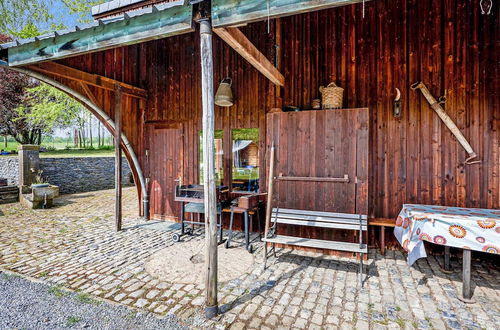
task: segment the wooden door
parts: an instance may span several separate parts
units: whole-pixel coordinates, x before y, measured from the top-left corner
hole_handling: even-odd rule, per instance
[[[268,151],[273,141],[276,147],[276,175],[298,177],[343,178],[346,174],[350,180],[346,183],[334,182],[318,182],[278,181],[275,186],[273,197],[273,207],[347,213],[362,214],[368,214],[368,164],[369,150],[368,109],[343,109],[339,110],[327,110],[280,113],[267,114],[267,139]],[[294,236],[313,237],[328,239],[344,237],[349,240],[353,233],[328,233],[324,230],[318,231],[310,229],[290,227],[286,228],[287,234]]]
[[[150,213],[153,219],[168,219],[173,220],[179,217],[180,207],[180,203],[174,201],[175,191],[175,187],[182,175],[183,171],[183,132],[182,128],[178,126],[170,127],[164,127],[152,124],[149,128],[149,171],[150,179],[149,183],[150,199]]]

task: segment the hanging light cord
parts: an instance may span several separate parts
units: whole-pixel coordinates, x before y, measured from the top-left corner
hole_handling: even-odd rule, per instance
[[[267,17],[268,15],[267,20],[267,31],[269,35],[270,32],[270,0],[267,0]]]
[[[363,0],[362,3],[362,17],[364,20],[365,16],[365,0]]]

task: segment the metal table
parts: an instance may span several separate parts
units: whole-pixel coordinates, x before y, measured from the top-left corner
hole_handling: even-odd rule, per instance
[[[405,204],[397,219],[394,233],[399,242],[408,253],[408,264],[412,265],[417,259],[427,256],[423,242],[426,241],[445,246],[444,271],[449,270],[449,247],[463,248],[463,283],[461,300],[467,303],[473,303],[471,287],[471,262],[472,250],[495,254],[500,254],[500,210],[489,209],[467,208],[451,207],[431,205]]]

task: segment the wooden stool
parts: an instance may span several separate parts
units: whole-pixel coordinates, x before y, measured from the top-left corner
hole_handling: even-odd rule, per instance
[[[230,247],[230,243],[233,235],[233,222],[235,213],[243,215],[244,222],[245,242],[245,247],[249,253],[253,253],[253,247],[250,241],[250,233],[253,229],[253,217],[255,214],[257,215],[259,235],[261,235],[260,210],[261,205],[260,204],[255,207],[250,209],[240,207],[232,205],[228,208],[223,209],[223,213],[224,212],[230,213],[230,221],[228,237],[225,245],[226,249]]]
[[[395,223],[396,221],[395,219],[385,218],[373,218],[368,220],[368,226],[376,226],[381,227],[380,230],[380,251],[382,255],[385,255],[385,228],[387,227],[391,227],[391,228],[395,227]]]

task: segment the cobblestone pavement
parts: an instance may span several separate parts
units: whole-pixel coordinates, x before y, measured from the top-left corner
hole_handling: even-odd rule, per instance
[[[203,285],[185,285],[162,282],[145,273],[144,262],[154,253],[172,243],[168,232],[178,226],[163,224],[162,228],[153,222],[146,223],[136,217],[137,199],[134,188],[126,188],[124,192],[124,232],[114,233],[113,202],[113,191],[105,191],[63,196],[57,200],[57,208],[37,211],[23,209],[19,204],[0,205],[0,270],[12,271],[27,277],[37,278],[51,285],[65,287],[103,299],[162,315],[175,314],[188,325],[197,328],[253,328],[398,329],[424,328],[447,329],[500,329],[500,266],[497,259],[473,262],[474,297],[477,303],[467,306],[456,298],[461,289],[460,261],[453,260],[452,265],[457,272],[447,275],[439,271],[439,260],[432,257],[418,261],[414,267],[407,267],[402,253],[389,251],[384,258],[372,249],[368,262],[368,275],[361,290],[357,286],[357,263],[353,260],[278,249],[278,259],[271,258],[266,272],[259,266],[251,273],[226,283],[221,283],[219,293],[222,315],[215,320],[205,321],[202,316]],[[255,253],[262,254],[262,246],[258,246]],[[187,239],[202,239],[201,235]]]

